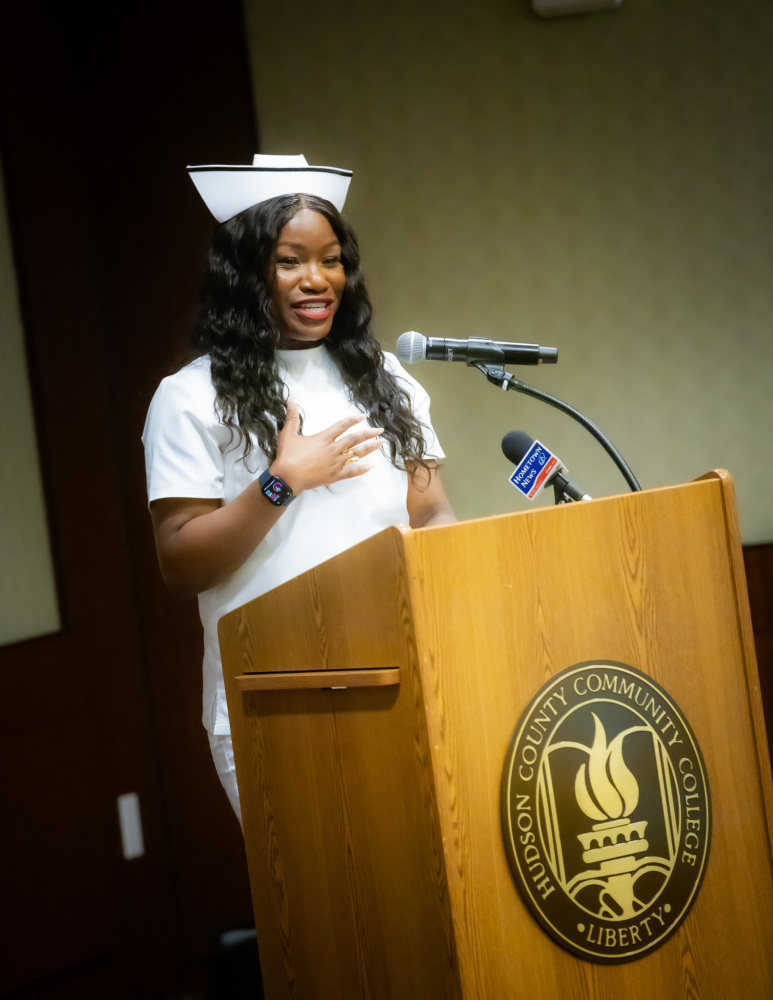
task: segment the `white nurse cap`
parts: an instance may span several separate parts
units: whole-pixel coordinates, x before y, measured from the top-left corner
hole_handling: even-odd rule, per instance
[[[186,168],[199,193],[218,222],[224,222],[241,212],[268,199],[283,195],[299,193],[314,195],[329,201],[341,212],[352,176],[352,171],[333,167],[309,166],[303,154],[290,156],[255,154],[252,166],[224,165],[210,165],[190,166]]]

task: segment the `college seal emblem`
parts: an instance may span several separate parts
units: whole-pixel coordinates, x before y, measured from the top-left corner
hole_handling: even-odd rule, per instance
[[[577,664],[558,673],[535,695],[515,729],[506,756],[501,789],[502,824],[506,852],[517,887],[542,927],[562,946],[582,958],[611,963],[636,960],[660,946],[682,923],[697,895],[707,863],[711,831],[710,797],[705,767],[699,746],[682,712],[665,690],[636,668],[609,660]]]

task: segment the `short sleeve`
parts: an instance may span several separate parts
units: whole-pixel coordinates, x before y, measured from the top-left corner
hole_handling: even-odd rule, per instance
[[[231,439],[230,431],[219,420],[215,407],[215,394],[211,382],[208,365],[200,360],[162,381],[151,402],[142,436],[145,452],[148,501],[172,497],[218,499],[224,497],[224,468],[223,451]]]
[[[430,398],[427,392],[416,379],[409,375],[393,354],[385,352],[384,356],[387,367],[411,396],[414,413],[421,424],[426,445],[424,457],[440,461],[446,457],[432,425],[430,414]]]

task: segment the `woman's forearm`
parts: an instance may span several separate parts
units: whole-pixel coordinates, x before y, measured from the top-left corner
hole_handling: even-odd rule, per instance
[[[154,501],[150,507],[160,568],[164,581],[171,590],[184,596],[200,593],[224,581],[240,568],[283,514],[285,508],[275,506],[268,501],[256,481],[248,487],[231,504],[223,505],[217,500],[171,498]]]

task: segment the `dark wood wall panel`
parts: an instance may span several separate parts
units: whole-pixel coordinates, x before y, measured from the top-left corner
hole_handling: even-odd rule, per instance
[[[744,547],[744,558],[760,680],[760,685],[771,757],[773,763],[773,544],[761,544]]]
[[[141,431],[149,398],[160,377],[175,367],[195,306],[195,291],[212,222],[184,171],[187,162],[247,161],[258,146],[239,0],[172,0],[99,5],[45,1],[4,10],[0,41],[0,138],[63,620],[61,635],[0,649],[0,693],[11,717],[0,735],[4,796],[4,866],[13,859],[2,902],[6,916],[0,995],[125,998],[204,995],[208,959],[220,931],[252,922],[242,837],[214,773],[201,721],[200,630],[194,602],[177,603],[166,594],[158,574],[145,497]],[[121,853],[115,797],[130,790],[140,795],[147,855],[127,863]]]

